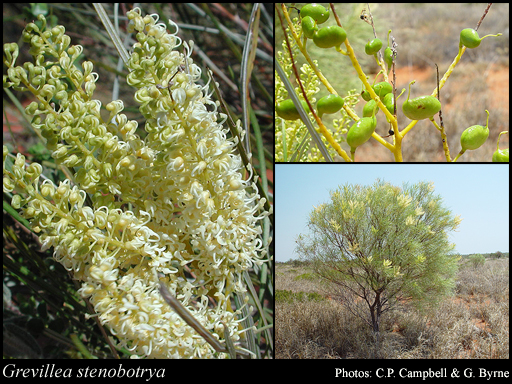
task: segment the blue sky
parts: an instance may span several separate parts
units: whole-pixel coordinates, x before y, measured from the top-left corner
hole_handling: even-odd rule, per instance
[[[476,253],[509,252],[509,164],[341,164],[276,164],[275,187],[275,234],[276,260],[282,262],[299,258],[294,252],[296,236],[300,233],[308,233],[307,224],[308,216],[314,206],[329,202],[329,192],[346,183],[366,185],[371,185],[379,178],[397,186],[402,186],[403,182],[414,183],[421,181],[434,182],[435,194],[441,195],[445,206],[463,219],[457,232],[452,232],[450,236],[451,242],[456,244],[456,252],[463,254]]]

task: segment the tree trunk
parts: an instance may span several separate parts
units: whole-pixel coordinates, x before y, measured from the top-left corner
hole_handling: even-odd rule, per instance
[[[372,320],[373,332],[379,332],[379,317],[378,312],[377,314],[374,306],[372,306],[371,309],[371,316]]]
[[[379,327],[380,319],[382,311],[381,294],[382,290],[379,290],[374,293],[376,294],[374,302],[370,307],[370,311],[372,320],[373,330],[375,338],[375,351],[374,358],[379,358],[380,354],[380,336]]]
[[[373,328],[373,332],[377,333],[379,332],[379,328],[380,318],[382,311],[382,306],[380,298],[381,292],[382,291],[377,291],[373,305],[370,306],[370,310]]]

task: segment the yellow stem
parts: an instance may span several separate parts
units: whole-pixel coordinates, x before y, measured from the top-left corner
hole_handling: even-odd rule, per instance
[[[282,9],[293,37],[299,48],[306,58],[308,62],[324,85],[326,86],[330,93],[338,95],[334,88],[329,83],[314,64],[311,58],[307,53],[304,46],[300,40],[298,35],[295,30],[291,21],[285,5],[282,3]],[[350,158],[347,154],[334,139],[330,132],[325,126],[320,118],[316,113],[308,98],[304,93],[304,97],[318,125],[318,128],[320,132],[326,139],[329,143],[345,161],[350,162]]]
[[[445,133],[444,126],[439,126],[436,122],[433,117],[430,120],[439,131],[440,131],[443,145],[443,147],[447,161],[449,162],[453,161],[451,159],[449,148],[447,141],[447,137]]]

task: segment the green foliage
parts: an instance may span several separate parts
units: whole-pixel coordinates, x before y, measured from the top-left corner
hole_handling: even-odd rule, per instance
[[[436,304],[453,292],[458,262],[458,258],[451,253],[455,246],[448,241],[448,232],[455,230],[462,220],[443,206],[441,197],[434,194],[433,184],[423,182],[413,185],[406,184],[401,188],[378,180],[373,186],[345,185],[331,192],[331,201],[314,208],[309,217],[310,235],[299,235],[296,251],[303,260],[310,261],[314,272],[369,302],[373,328],[378,329],[379,316],[400,299],[412,301],[418,309],[425,309]]]
[[[484,256],[480,254],[472,254],[474,255],[469,256],[468,263],[475,269],[480,267],[484,265],[486,260]]]
[[[287,261],[286,264],[291,266],[294,267],[302,267],[310,265],[308,264],[310,263],[306,261],[302,261],[297,259],[291,259]]]
[[[294,277],[294,281],[300,280],[304,280],[313,281],[318,279],[318,275],[311,273],[305,273]]]

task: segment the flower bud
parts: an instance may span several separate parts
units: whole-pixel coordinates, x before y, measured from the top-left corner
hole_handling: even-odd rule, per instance
[[[40,187],[41,193],[44,197],[48,197],[53,198],[54,192],[55,194],[55,187],[51,181],[46,179]]]
[[[15,209],[19,209],[21,206],[22,201],[22,197],[18,194],[14,194],[12,199],[11,202],[11,206]]]

